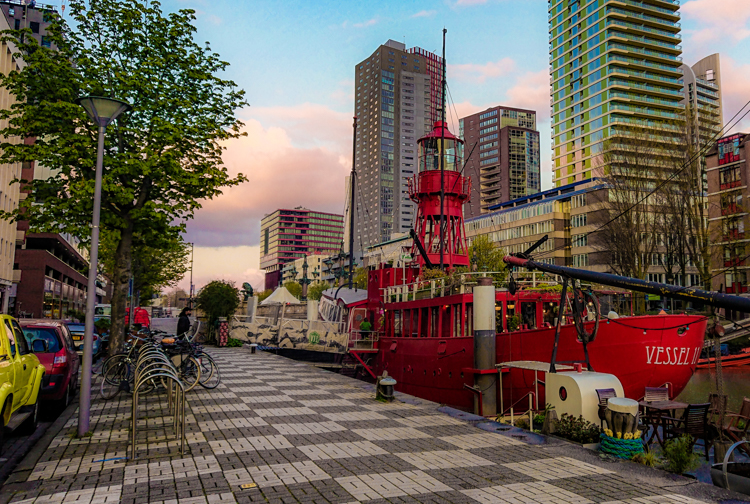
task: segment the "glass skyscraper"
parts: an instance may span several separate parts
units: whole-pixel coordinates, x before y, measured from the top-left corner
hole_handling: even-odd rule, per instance
[[[553,163],[553,179],[556,187],[601,175],[602,152],[607,139],[636,130],[646,131],[656,140],[662,132],[676,129],[675,122],[683,120],[684,106],[680,101],[684,98],[681,63],[679,0],[549,0],[550,51]],[[672,143],[674,138],[665,137],[665,141]]]

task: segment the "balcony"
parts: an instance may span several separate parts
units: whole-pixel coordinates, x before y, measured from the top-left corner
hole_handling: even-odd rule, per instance
[[[741,240],[745,238],[745,232],[740,232],[736,229],[731,229],[724,232],[723,241],[725,242]]]
[[[636,43],[652,45],[658,46],[678,53],[681,52],[681,46],[673,43],[669,43],[653,39],[643,36],[639,36],[617,31],[607,33],[607,38],[614,37],[622,38]]]
[[[681,40],[681,35],[677,33],[642,25],[637,24],[625,21],[617,20],[608,20],[605,26],[610,26],[615,25],[630,30],[635,30],[645,32],[653,36],[660,37],[669,40],[676,39]]]
[[[631,70],[619,67],[611,67],[608,72],[608,74],[618,73],[627,75],[635,78],[649,80],[653,80],[669,84],[677,85],[681,89],[683,84],[680,79],[673,78],[655,74],[648,72],[642,72],[634,70]]]
[[[627,10],[614,7],[607,7],[607,13],[613,13],[622,15],[628,18],[637,18],[649,23],[653,23],[659,26],[664,26],[675,29],[675,31],[679,31],[681,26],[680,24],[671,20],[661,18],[647,14],[642,14]]]
[[[665,72],[682,75],[683,71],[680,67],[673,65],[666,65],[646,60],[640,60],[633,58],[624,57],[622,56],[612,55],[607,58],[607,62],[620,62],[624,64],[638,66]]]
[[[637,53],[652,57],[666,59],[682,63],[683,59],[682,57],[648,49],[639,48],[618,43],[611,42],[607,46],[608,50],[622,50],[631,53]]]
[[[671,16],[675,18],[679,18],[680,14],[678,10],[673,10],[666,8],[661,7],[647,3],[638,1],[630,0],[610,0],[606,3],[619,3],[643,9],[647,11],[655,12],[659,12],[663,14]],[[668,3],[673,3],[671,2],[665,2]]]

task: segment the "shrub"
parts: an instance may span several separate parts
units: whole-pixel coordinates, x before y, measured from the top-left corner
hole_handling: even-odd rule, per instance
[[[228,338],[226,346],[229,347],[242,347],[244,343],[241,340],[233,338]]]
[[[221,317],[229,318],[233,315],[240,303],[239,289],[235,287],[233,282],[228,282],[221,280],[215,280],[204,286],[198,294],[197,299],[197,307],[204,312],[208,319],[209,337],[211,336],[217,320]]]
[[[664,468],[668,471],[678,474],[682,474],[699,466],[699,459],[699,455],[693,452],[693,438],[688,435],[684,435],[678,438],[668,440],[665,444],[664,449],[664,456],[666,460]]]
[[[654,451],[648,452],[640,453],[634,456],[633,461],[651,468],[656,467],[658,459]]]
[[[599,442],[599,438],[601,431],[599,426],[585,420],[580,415],[578,418],[564,413],[557,423],[555,433],[559,436],[572,441],[584,444],[595,443]]]

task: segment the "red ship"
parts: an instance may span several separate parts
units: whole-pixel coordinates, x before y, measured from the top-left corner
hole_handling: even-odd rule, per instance
[[[372,338],[362,341],[356,329],[351,334],[350,351],[374,378],[385,371],[397,381],[396,390],[470,411],[474,400],[475,373],[498,374],[498,370],[474,370],[475,343],[472,325],[472,285],[481,274],[467,273],[452,286],[440,281],[423,280],[421,274],[428,266],[440,264],[447,271],[470,264],[463,223],[463,204],[470,193],[470,179],[461,175],[461,140],[451,134],[444,122],[437,122],[433,131],[419,140],[419,171],[409,185],[411,198],[418,203],[413,250],[417,263],[402,269],[384,265],[369,271],[367,300],[351,310],[349,317],[350,328],[357,329],[364,315],[374,324]],[[700,355],[706,329],[706,317],[692,315],[613,316],[605,318],[593,313],[586,316],[600,318],[595,337],[587,346],[587,363],[580,334],[568,310],[563,309],[556,359],[560,362],[584,362],[594,371],[614,374],[622,383],[626,396],[635,399],[643,398],[645,387],[670,387],[670,397],[678,395],[690,380]],[[496,364],[521,361],[552,362],[558,309],[561,298],[560,293],[521,289],[514,293],[496,287]],[[543,385],[539,387],[535,371],[499,368],[503,386],[498,388],[505,410],[534,393],[537,404],[545,405]],[[520,327],[508,327],[512,315],[520,316]],[[595,321],[589,320],[581,324],[591,333]]]

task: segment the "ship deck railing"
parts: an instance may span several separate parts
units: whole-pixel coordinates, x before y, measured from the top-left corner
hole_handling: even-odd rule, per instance
[[[376,350],[376,343],[379,339],[379,332],[371,331],[351,330],[349,333],[348,348],[355,350]]]
[[[485,277],[496,278],[505,278],[507,271],[500,272],[488,271],[481,272],[468,272],[434,279],[418,280],[414,282],[387,287],[382,289],[384,303],[402,302],[428,298],[440,297],[457,294],[467,294],[473,292],[473,288],[477,283],[477,279]],[[542,286],[554,286],[560,283],[559,276],[533,271],[515,279],[520,288],[538,288]],[[500,288],[502,282],[495,280],[496,287]]]

